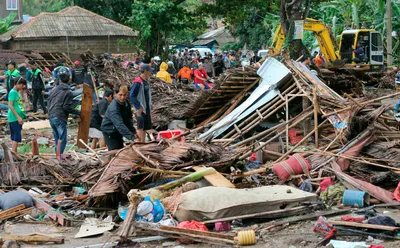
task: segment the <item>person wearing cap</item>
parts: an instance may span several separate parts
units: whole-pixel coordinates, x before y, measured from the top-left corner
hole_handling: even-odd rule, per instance
[[[8,69],[4,75],[5,76],[0,76],[0,79],[5,79],[6,81],[6,85],[7,93],[11,91],[13,89],[15,80],[14,80],[15,78],[20,76],[20,72],[19,71],[16,67],[16,63],[14,61],[10,61],[7,63],[7,67]],[[8,98],[8,94],[6,94],[5,99],[6,101]]]
[[[133,82],[130,92],[130,99],[136,111],[137,128],[137,132],[138,136],[140,142],[145,142],[145,131],[152,129],[151,113],[152,105],[151,88],[148,80],[152,74],[152,69],[148,64],[143,64],[141,68],[141,75],[135,78]]]
[[[104,137],[101,130],[101,124],[109,104],[112,102],[113,98],[113,91],[109,89],[105,89],[107,90],[104,93],[103,98],[92,108],[90,125],[89,134],[89,138],[92,138],[91,149],[95,149],[97,145],[97,142],[99,142],[99,146],[100,148],[105,147],[105,144]]]
[[[105,114],[101,125],[101,129],[103,133],[104,139],[109,151],[122,149],[124,145],[123,140],[124,137],[129,140],[134,140],[136,131],[133,125],[133,122],[131,106],[128,100],[129,91],[127,86],[121,86],[115,89],[115,96],[113,100],[108,107]]]
[[[200,63],[199,63],[198,67],[194,72],[194,81],[196,88],[203,89],[210,89],[210,87],[206,81],[210,78],[204,68],[204,64]]]
[[[45,86],[45,81],[42,74],[41,70],[37,67],[37,65],[35,61],[32,60],[28,63],[30,68],[31,74],[30,72],[30,77],[28,80],[32,82],[32,86],[33,100],[32,98],[33,112],[36,113],[37,111],[37,102],[39,101],[40,104],[43,110],[44,114],[47,114],[47,110],[44,102]]]
[[[18,143],[21,142],[22,138],[21,134],[22,130],[23,121],[26,117],[26,113],[25,111],[23,102],[19,92],[26,88],[27,84],[26,80],[19,76],[15,78],[15,83],[8,95],[9,106],[8,115],[8,121],[10,129],[11,134],[12,150],[13,152],[17,152]]]
[[[83,84],[85,80],[85,76],[86,72],[85,67],[81,65],[80,61],[76,60],[74,63],[74,67],[72,70],[72,83],[74,84],[79,88],[83,87]]]
[[[68,84],[70,81],[71,76],[68,68],[61,68],[58,72],[58,76],[60,80],[60,84],[56,87],[51,90],[49,95],[48,102],[48,115],[51,127],[53,131],[55,143],[55,148],[57,155],[58,147],[58,142],[60,139],[61,143],[59,153],[62,156],[67,143],[67,122],[69,114],[80,115],[80,111],[73,108],[73,96]]]

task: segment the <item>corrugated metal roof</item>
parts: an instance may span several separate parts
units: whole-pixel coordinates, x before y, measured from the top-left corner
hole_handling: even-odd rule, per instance
[[[6,41],[10,39],[25,39],[34,38],[57,37],[63,37],[67,36],[72,37],[103,36],[126,36],[128,37],[137,36],[137,32],[126,26],[77,6],[72,6],[56,13],[42,13],[28,22],[0,36],[0,41]]]
[[[193,47],[194,46],[205,46],[213,42],[219,43],[214,39],[201,39],[203,40],[199,40],[192,42]]]
[[[230,32],[224,27],[220,27],[222,28],[217,28],[219,29],[212,30],[201,35],[197,37],[197,39],[201,40],[214,38],[219,35],[225,32]]]

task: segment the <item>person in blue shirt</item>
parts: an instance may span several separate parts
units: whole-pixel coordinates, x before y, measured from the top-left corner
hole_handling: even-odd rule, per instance
[[[137,134],[140,142],[145,142],[145,131],[152,128],[151,113],[152,102],[151,95],[151,89],[150,85],[148,81],[152,74],[152,68],[147,64],[142,64],[141,69],[141,75],[135,78],[133,82],[130,92],[130,99],[136,111],[137,129]]]

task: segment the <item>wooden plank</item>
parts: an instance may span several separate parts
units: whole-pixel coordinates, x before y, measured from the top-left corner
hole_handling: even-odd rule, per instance
[[[18,242],[53,242],[59,244],[63,244],[64,242],[64,238],[62,237],[54,237],[37,234],[27,236],[11,235],[4,234],[3,233],[2,238],[3,241],[8,240],[14,240]]]
[[[220,233],[212,232],[206,232],[198,230],[188,229],[181,228],[177,227],[170,226],[160,225],[160,229],[163,230],[176,231],[181,233],[190,234],[201,235],[205,235],[211,237],[219,238],[224,239],[233,239],[234,237],[234,233],[233,235],[229,234]]]
[[[231,221],[237,219],[259,218],[263,218],[264,216],[268,218],[268,216],[275,216],[276,214],[289,215],[291,212],[293,216],[294,215],[302,211],[307,211],[311,208],[310,207],[304,206],[298,206],[300,207],[296,207],[287,209],[282,209],[257,213],[244,215],[237,216],[233,216],[219,219],[209,220],[202,222],[204,224],[209,224],[219,222]]]
[[[25,209],[25,205],[23,204],[21,204],[17,206],[4,211],[1,211],[0,214],[0,218],[2,218],[2,217],[14,212],[20,210]]]
[[[88,84],[84,84],[83,89],[82,101],[81,106],[81,113],[80,118],[81,120],[79,124],[77,142],[77,146],[80,148],[86,149],[85,145],[80,142],[80,140],[83,140],[86,144],[88,143],[91,114],[93,100],[92,89]]]
[[[12,213],[10,213],[1,217],[0,220],[5,220],[15,217],[22,215],[30,214],[32,212],[33,208],[32,206],[31,208],[29,208],[21,210],[16,211]]]
[[[212,185],[216,187],[222,187],[235,188],[235,185],[234,185],[227,179],[218,172],[216,172],[216,173],[204,176],[205,179]],[[195,166],[191,167],[197,172],[197,171],[201,171],[206,169],[206,167]]]
[[[51,128],[51,126],[49,120],[43,120],[39,121],[27,122],[23,124],[23,130],[36,129],[34,130],[41,129]]]
[[[400,230],[400,227],[396,227],[379,225],[368,224],[358,223],[353,222],[339,221],[329,220],[330,223],[334,225],[338,225],[351,227],[355,227],[371,229],[382,230],[389,231],[393,231]]]

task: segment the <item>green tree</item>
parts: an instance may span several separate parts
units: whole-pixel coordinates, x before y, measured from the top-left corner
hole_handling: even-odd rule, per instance
[[[225,25],[235,37],[240,41],[232,47],[242,47],[246,44],[248,48],[253,50],[260,49],[267,46],[270,42],[273,35],[273,31],[279,22],[279,9],[278,1],[272,0],[269,1],[265,0],[250,0],[246,1],[236,0],[216,0],[211,4],[203,4],[198,11],[207,13],[213,18],[222,19]]]
[[[6,18],[2,19],[0,19],[0,35],[5,33],[13,28],[12,23],[15,18],[17,14],[15,12],[11,12]]]
[[[22,0],[23,2],[23,8],[24,14],[27,14],[31,16],[36,16],[43,12],[56,12],[68,6],[70,6],[70,1],[64,0]]]
[[[134,29],[140,31],[140,46],[145,50],[148,57],[161,54],[167,51],[168,49],[169,42],[179,42],[185,40],[190,40],[205,30],[206,25],[205,16],[198,12],[192,12],[183,4],[185,0],[134,0],[132,6],[132,12],[128,20],[128,24]]]

